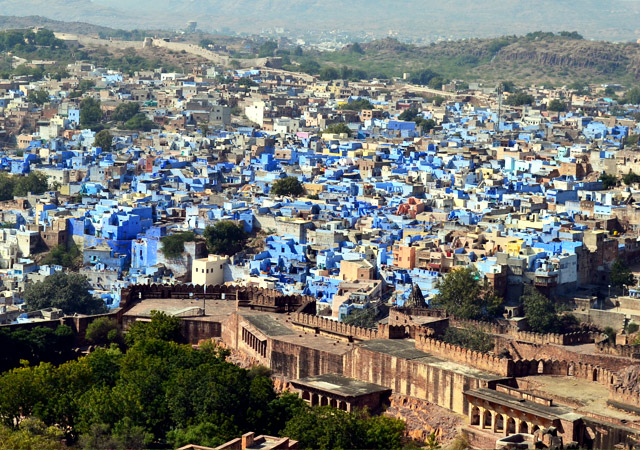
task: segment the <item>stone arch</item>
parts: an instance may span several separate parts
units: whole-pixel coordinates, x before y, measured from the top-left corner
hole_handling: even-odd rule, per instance
[[[483,428],[491,428],[492,420],[491,413],[489,410],[485,410],[483,414],[483,419],[482,424],[483,422]]]
[[[540,430],[540,427],[538,425],[534,424],[531,428],[531,434],[535,433],[536,431]]]
[[[327,406],[328,404],[328,398],[324,396],[320,396],[320,406]]]
[[[570,364],[567,371],[567,375],[570,376],[575,376],[575,366],[574,364]]]
[[[496,414],[495,423],[495,431],[499,433],[505,432],[504,431],[505,424],[504,422],[504,418],[502,414],[498,413]]]
[[[336,408],[337,408],[337,400],[332,398],[331,400],[330,398],[329,404],[331,407]]]
[[[302,394],[301,399],[310,402],[311,400],[311,394],[307,391],[303,391]]]
[[[508,435],[515,434],[516,432],[516,424],[514,419],[510,417],[508,417],[506,421],[506,434]]]
[[[598,380],[598,371],[595,367],[592,372],[592,381],[597,382]]]
[[[525,421],[521,421],[520,426],[518,431],[519,433],[528,434],[529,431],[527,422]]]
[[[544,374],[545,372],[545,366],[544,361],[540,360],[538,364],[537,370],[537,374]]]
[[[480,424],[480,412],[478,407],[474,406],[471,411],[471,420],[470,425],[477,426],[481,425]]]

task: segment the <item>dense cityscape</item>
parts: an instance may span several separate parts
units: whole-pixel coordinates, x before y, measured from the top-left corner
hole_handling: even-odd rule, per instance
[[[0,32],[0,351],[0,449],[127,449],[466,448],[631,449],[640,446],[640,207],[640,157],[640,87],[633,84],[588,82],[525,84],[453,79],[426,68],[389,77],[337,65],[296,65],[289,60],[310,50],[290,43],[282,54],[275,41],[262,41],[255,58],[228,57],[218,42],[144,37],[135,51],[164,52],[151,62],[131,51],[97,60],[86,44],[117,48],[118,40],[35,29]],[[532,34],[529,39],[583,39],[578,33]],[[351,54],[366,53],[359,44],[349,44]]]

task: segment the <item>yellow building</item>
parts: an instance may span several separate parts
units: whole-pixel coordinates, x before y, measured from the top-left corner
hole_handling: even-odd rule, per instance
[[[192,282],[197,285],[214,285],[223,284],[224,280],[224,265],[229,262],[229,258],[225,256],[215,255],[209,255],[207,258],[197,259],[193,261],[192,268]]]

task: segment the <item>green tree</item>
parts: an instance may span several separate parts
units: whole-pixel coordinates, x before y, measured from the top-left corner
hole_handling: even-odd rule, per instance
[[[13,188],[13,196],[27,196],[29,193],[39,195],[47,191],[48,187],[47,176],[41,172],[31,172],[25,176],[19,176],[12,179],[16,182]]]
[[[93,142],[94,147],[100,147],[103,152],[110,152],[112,147],[113,140],[113,136],[111,134],[108,130],[100,130],[96,135],[94,139],[94,144]]]
[[[335,124],[331,124],[322,132],[324,133],[335,134],[345,134],[350,137],[352,133],[351,129],[344,123],[333,123]]]
[[[121,332],[115,319],[107,317],[101,317],[91,322],[88,326],[85,333],[85,337],[87,341],[93,344],[104,345],[108,343],[117,343],[121,342]]]
[[[27,96],[27,101],[34,103],[38,105],[43,105],[49,101],[49,93],[45,90],[42,89],[38,90],[31,90]]]
[[[397,419],[393,419],[383,416],[371,417],[360,411],[350,413],[329,407],[319,407],[311,408],[307,407],[297,413],[287,424],[282,434],[298,441],[300,449],[316,449],[320,450],[339,449],[356,449],[360,448],[373,449],[397,449],[402,448],[402,434],[404,430],[404,423]]]
[[[78,88],[81,93],[85,93],[91,89],[95,86],[95,82],[93,80],[87,79],[81,79],[78,84]]]
[[[360,111],[364,109],[373,109],[374,106],[369,100],[361,98],[341,105],[339,107],[340,110],[349,110]]]
[[[118,104],[111,117],[114,121],[126,122],[139,113],[140,107],[139,103],[135,102],[126,102]]]
[[[266,57],[270,57],[274,56],[274,52],[278,48],[278,44],[275,41],[269,40],[263,43],[262,43],[258,49],[258,57],[262,58]]]
[[[288,177],[277,179],[273,184],[270,191],[273,195],[280,196],[290,196],[297,197],[304,194],[305,190],[303,184],[299,181],[297,177],[289,176]]]
[[[548,108],[549,111],[558,112],[565,112],[567,108],[567,106],[562,100],[558,99],[554,99],[549,103]]]
[[[634,286],[636,282],[635,278],[629,269],[624,262],[620,259],[616,259],[612,265],[610,271],[610,279],[611,285],[618,289],[624,286]]]
[[[529,105],[533,104],[535,100],[533,96],[522,92],[517,93],[513,94],[508,97],[505,103],[509,105],[516,106]]]
[[[125,340],[128,345],[132,346],[138,342],[152,339],[165,341],[178,342],[182,342],[181,327],[181,319],[175,316],[171,316],[161,311],[151,311],[151,322],[136,321],[130,326],[125,335]]]
[[[59,265],[69,269],[73,267],[78,268],[82,263],[82,254],[75,243],[72,242],[67,249],[63,243],[55,247],[43,258],[42,263],[44,265]]]
[[[86,97],[81,101],[80,106],[80,126],[83,128],[89,128],[93,129],[99,126],[103,116],[101,105],[100,101],[96,100],[91,97]]]
[[[453,270],[446,274],[438,283],[438,291],[431,304],[442,308],[457,318],[477,320],[492,320],[501,312],[503,300],[495,294],[486,280],[481,280],[481,275],[472,267],[466,267]]]
[[[61,450],[65,447],[62,442],[65,433],[58,427],[45,425],[41,420],[32,418],[27,418],[20,422],[17,430],[0,424],[0,450]]]
[[[600,176],[598,180],[602,182],[605,189],[609,189],[616,186],[617,184],[617,177],[614,175],[610,175],[605,172],[603,172]]]
[[[626,92],[623,97],[622,102],[625,104],[631,104],[636,105],[640,104],[640,87],[634,87]]]
[[[172,259],[176,259],[180,257],[185,250],[184,247],[184,243],[194,241],[196,237],[194,232],[190,231],[182,232],[163,237],[161,240],[162,245],[161,250],[162,254],[167,258]]]
[[[623,182],[627,185],[629,185],[640,182],[640,175],[638,175],[631,171],[630,171],[622,177]]]
[[[91,288],[86,277],[78,274],[69,274],[61,272],[57,272],[41,281],[29,284],[25,288],[23,297],[27,307],[31,311],[52,307],[61,309],[66,314],[72,314],[76,313],[85,314],[96,314],[106,312],[107,308],[103,301],[92,296],[90,292]]]
[[[333,67],[325,67],[320,70],[319,75],[319,79],[322,81],[329,81],[336,80],[340,78],[340,74],[338,70]]]
[[[408,108],[410,109],[405,109],[400,115],[399,113],[398,119],[404,121],[413,121],[419,117],[421,117],[420,112],[415,108]]]
[[[452,327],[448,327],[442,338],[445,342],[479,352],[486,353],[493,350],[494,346],[491,336],[485,333],[481,330],[477,328],[467,329],[461,329]]]
[[[553,302],[533,287],[529,286],[525,286],[524,293],[520,300],[524,308],[524,315],[532,331],[539,333],[556,333],[561,331],[561,321],[556,311],[556,308]]]
[[[138,113],[124,123],[123,128],[130,130],[149,131],[154,128],[155,125],[153,121],[149,120],[144,113]]]
[[[436,125],[436,122],[432,119],[424,119],[419,122],[418,121],[418,125],[422,127],[422,133],[426,133],[434,129]]]
[[[243,249],[248,237],[242,226],[230,221],[217,221],[214,225],[205,227],[203,235],[207,243],[208,251],[213,254],[222,255],[233,255]]]

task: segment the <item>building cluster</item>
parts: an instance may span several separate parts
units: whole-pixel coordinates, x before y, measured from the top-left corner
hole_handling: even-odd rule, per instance
[[[112,308],[119,307],[119,290],[131,284],[194,282],[198,284],[245,283],[292,294],[315,296],[321,314],[340,321],[356,310],[380,303],[402,306],[416,284],[428,302],[437,292],[438,279],[458,266],[474,266],[518,314],[517,306],[523,285],[532,284],[547,294],[579,299],[583,314],[607,315],[600,293],[607,286],[610,265],[617,259],[632,263],[638,255],[637,227],[640,222],[633,185],[605,186],[601,174],[620,176],[640,171],[637,154],[629,148],[629,138],[638,132],[636,121],[621,114],[614,101],[594,96],[579,96],[565,89],[529,88],[533,106],[509,106],[508,96],[473,84],[463,91],[458,83],[446,84],[439,92],[393,80],[329,81],[269,68],[224,72],[214,67],[200,67],[187,74],[144,71],[126,74],[76,62],[61,80],[32,81],[18,77],[0,82],[0,127],[7,143],[0,157],[0,169],[17,178],[40,172],[49,180],[49,192],[15,197],[0,203],[0,265],[5,323],[20,320],[24,284],[39,280],[63,267],[41,264],[40,253],[60,246],[77,248],[83,257],[80,272],[86,275],[95,291]],[[208,255],[203,239],[186,242],[182,256],[169,258],[162,253],[163,237],[185,231],[201,232],[208,226],[225,219],[241,224],[256,244],[231,257]],[[120,104],[135,102],[152,126],[150,131],[124,130],[121,123],[111,122],[113,139],[110,150],[95,146],[95,132],[83,127],[82,98],[98,99],[105,124]],[[278,179],[294,177],[306,188],[303,196],[273,196],[271,190]],[[567,112],[551,112],[548,105],[564,97]],[[41,105],[33,103],[34,94],[45,90],[49,98]],[[626,319],[613,311],[608,320],[620,328]]]

